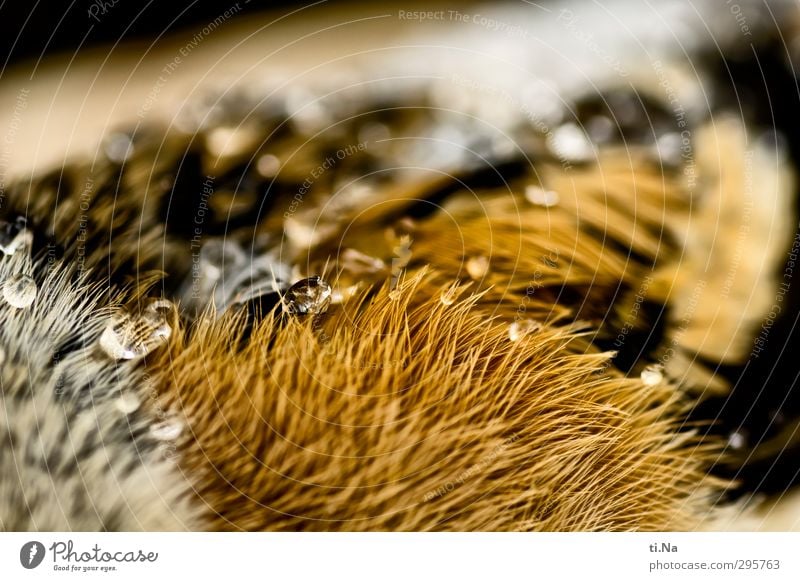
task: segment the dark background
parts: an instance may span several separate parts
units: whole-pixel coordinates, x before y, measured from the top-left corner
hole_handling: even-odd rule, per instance
[[[120,40],[153,39],[165,33],[200,23],[206,24],[235,4],[237,0],[196,0],[192,1],[146,0],[77,0],[70,1],[51,0],[1,0],[0,5],[0,34],[2,70],[13,64],[30,59],[35,61],[48,54],[59,52],[71,53],[100,44],[114,43]],[[326,2],[281,0],[277,1],[253,0],[239,0],[242,15],[269,8],[291,8]]]

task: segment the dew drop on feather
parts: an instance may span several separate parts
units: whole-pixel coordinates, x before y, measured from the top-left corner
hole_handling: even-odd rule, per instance
[[[445,306],[450,306],[454,304],[458,296],[459,287],[454,285],[443,291],[440,296],[440,302]]]
[[[535,205],[545,207],[552,207],[557,205],[560,200],[559,194],[555,191],[545,190],[537,186],[530,185],[526,187],[525,196],[528,201]]]
[[[100,348],[111,358],[117,360],[130,360],[146,356],[169,339],[172,333],[172,327],[168,321],[168,317],[173,308],[172,302],[164,299],[152,299],[138,315],[125,312],[120,312],[112,316],[101,335],[99,341]]]
[[[640,377],[644,384],[651,387],[659,384],[664,380],[663,370],[663,366],[659,364],[652,364],[654,365],[649,365],[641,372]]]
[[[513,322],[509,326],[508,332],[509,338],[512,342],[518,341],[527,334],[540,330],[542,327],[541,323],[528,319],[522,319]]]
[[[149,339],[164,341],[164,342],[170,338],[172,333],[172,328],[168,320],[170,314],[175,306],[171,301],[164,299],[149,299],[140,317],[153,329]]]
[[[140,406],[140,401],[138,397],[131,393],[122,393],[116,401],[115,404],[117,409],[123,414],[128,415],[136,411]]]
[[[283,298],[283,308],[284,312],[297,315],[312,314],[322,314],[326,312],[331,302],[331,297],[332,293],[330,285],[318,276],[313,276],[299,281],[292,285],[286,292]]]
[[[17,309],[24,309],[30,306],[36,298],[38,293],[38,288],[33,278],[25,274],[17,274],[7,280],[3,286],[3,296],[6,302],[11,306]]]
[[[150,432],[153,438],[160,441],[172,441],[177,439],[183,431],[183,425],[178,419],[167,419],[150,426]]]
[[[136,353],[128,336],[131,325],[129,315],[121,313],[112,316],[103,331],[99,339],[99,345],[104,352],[111,358],[116,360],[125,359],[132,359],[136,357]]]

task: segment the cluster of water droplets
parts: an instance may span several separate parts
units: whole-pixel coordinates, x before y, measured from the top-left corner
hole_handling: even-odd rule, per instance
[[[73,376],[66,381],[82,385],[89,385],[93,375],[101,371],[103,358],[107,357],[115,361],[140,359],[165,343],[173,333],[171,321],[175,307],[171,301],[158,298],[145,300],[137,311],[119,309],[110,317],[97,342],[100,352],[95,360],[83,360],[77,367],[72,363],[65,361],[64,373]],[[28,229],[25,218],[20,217],[10,221],[0,221],[0,301],[17,310],[27,309],[36,301],[39,290],[33,276],[33,260],[31,254],[34,234]],[[184,432],[184,422],[178,416],[165,416],[149,426],[150,435],[154,440],[166,442],[175,440]],[[125,389],[119,393],[114,401],[114,407],[120,414],[128,416],[138,411],[142,405],[141,397],[135,390]],[[111,141],[108,146],[111,150],[108,154],[123,162],[126,149],[121,137],[119,142]],[[6,351],[0,346],[0,366],[6,362]]]
[[[6,304],[15,309],[25,309],[31,306],[38,296],[38,287],[32,276],[31,248],[33,241],[33,235],[27,227],[27,220],[23,217],[19,217],[12,221],[0,221],[0,259],[5,263],[0,266],[0,285],[2,289],[2,297]]]

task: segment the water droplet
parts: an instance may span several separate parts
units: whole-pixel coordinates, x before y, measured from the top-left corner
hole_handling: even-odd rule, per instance
[[[33,240],[33,234],[26,228],[27,220],[20,216],[13,222],[0,221],[0,251],[6,255],[13,255],[18,249],[30,247]]]
[[[513,342],[519,341],[521,338],[530,333],[536,332],[542,328],[541,323],[528,319],[522,319],[512,322],[508,330],[509,339]]]
[[[746,443],[746,437],[742,432],[738,431],[734,431],[729,434],[728,441],[729,447],[735,450],[739,450],[743,449]]]
[[[169,339],[172,333],[172,329],[168,321],[168,317],[173,308],[172,302],[164,299],[152,299],[138,316],[127,312],[121,311],[110,319],[99,340],[99,345],[108,356],[116,360],[129,360],[144,357]]]
[[[122,413],[126,415],[132,414],[134,412],[139,408],[141,403],[138,397],[131,393],[122,393],[116,401],[115,404],[116,408]]]
[[[566,123],[555,129],[549,136],[549,146],[557,156],[567,161],[581,162],[591,160],[594,156],[594,149],[584,133],[579,126],[574,123]]]
[[[265,178],[272,178],[278,174],[281,166],[280,160],[275,155],[269,154],[264,154],[257,160],[257,170],[260,175]]]
[[[137,355],[134,349],[128,345],[127,328],[131,326],[129,315],[120,313],[111,318],[99,339],[99,345],[107,355],[113,359],[133,359]]]
[[[178,419],[167,419],[150,426],[150,432],[153,438],[160,441],[172,441],[177,439],[183,431],[183,425]]]
[[[663,370],[663,366],[659,364],[652,364],[644,368],[640,375],[642,382],[647,386],[655,386],[661,383],[664,379]]]
[[[17,309],[24,309],[31,305],[36,298],[38,291],[37,286],[33,278],[25,274],[17,274],[6,281],[3,286],[3,295],[7,303],[11,306]]]
[[[326,312],[331,302],[331,286],[318,276],[314,276],[299,281],[291,286],[286,292],[283,298],[283,311],[290,314],[322,314]]]
[[[461,287],[457,284],[453,284],[448,288],[443,291],[440,296],[440,302],[445,306],[449,306],[453,305],[456,301],[461,291]]]
[[[388,294],[388,298],[393,301],[395,301],[399,300],[402,296],[402,292],[398,290],[391,290]]]
[[[131,157],[134,151],[134,144],[130,136],[124,133],[118,132],[110,134],[107,138],[104,149],[105,153],[109,160],[118,163],[122,163]]]
[[[174,307],[171,301],[164,299],[152,299],[147,302],[146,306],[141,315],[141,318],[152,327],[151,339],[156,340],[160,340],[164,341],[168,340],[172,333],[172,328],[168,320],[170,314]]]
[[[489,261],[488,257],[481,255],[479,256],[474,256],[469,258],[466,264],[466,269],[468,274],[472,279],[477,281],[483,279],[488,272],[489,268]]]
[[[683,142],[679,133],[671,132],[660,136],[656,141],[655,148],[658,156],[662,163],[675,166],[681,164],[682,148]]]
[[[551,207],[557,205],[560,200],[559,194],[554,191],[545,190],[537,186],[530,185],[525,188],[525,196],[528,201],[536,205],[546,207]]]

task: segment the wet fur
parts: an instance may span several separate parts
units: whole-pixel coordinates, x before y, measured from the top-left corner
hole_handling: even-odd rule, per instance
[[[2,274],[31,267],[40,289],[34,307],[20,312],[0,303],[0,345],[5,356],[0,377],[0,526],[4,529],[141,530],[694,530],[714,526],[723,492],[736,485],[708,474],[730,452],[719,437],[703,435],[709,423],[688,419],[695,402],[732,388],[714,367],[741,362],[771,296],[787,227],[779,210],[790,206],[793,175],[783,166],[769,189],[775,216],[756,211],[751,218],[754,231],[770,223],[775,239],[748,237],[738,254],[723,244],[740,230],[741,180],[729,179],[748,151],[740,123],[696,130],[698,190],[687,188],[679,170],[658,164],[647,148],[629,144],[601,147],[597,161],[566,167],[526,132],[518,136],[528,149],[501,165],[503,172],[469,170],[452,176],[407,172],[379,184],[369,200],[343,194],[333,212],[327,194],[342,185],[321,180],[296,211],[286,212],[300,183],[333,146],[354,141],[355,121],[306,141],[280,111],[261,112],[258,120],[214,119],[216,125],[233,125],[245,134],[244,146],[212,151],[214,125],[189,136],[152,126],[135,138],[136,153],[124,162],[80,160],[9,188],[2,216],[27,215],[34,234],[34,263],[0,256]],[[114,363],[97,351],[97,339],[115,308],[161,294],[180,302],[196,249],[187,216],[197,216],[206,176],[214,176],[214,193],[198,236],[277,246],[298,277],[319,274],[353,295],[320,317],[298,318],[283,314],[279,303],[230,309],[219,317],[213,304],[199,317],[178,308],[170,341],[141,362]],[[433,120],[391,110],[405,102],[372,96],[364,101],[364,117],[376,116],[399,132]],[[273,181],[253,182],[252,164],[263,151],[291,160]],[[534,206],[523,195],[530,183],[560,192],[560,203],[551,209]],[[349,249],[380,259],[386,267],[367,274],[353,270],[344,257]],[[169,446],[155,441],[149,428],[168,417],[185,426]],[[346,176],[383,166],[370,153],[346,159],[337,170]],[[638,372],[656,360],[666,361],[666,378],[658,386],[645,385]],[[509,338],[509,325],[531,318],[542,326],[517,342]],[[121,414],[115,403],[123,392],[135,393],[142,405],[133,414]],[[708,317],[733,269],[732,289],[717,316]],[[465,264],[476,255],[488,259],[485,275],[471,276]],[[408,252],[396,268],[398,232],[406,229]],[[732,323],[740,334],[729,350]],[[754,256],[766,267],[753,271]],[[751,305],[749,288],[759,289]]]

